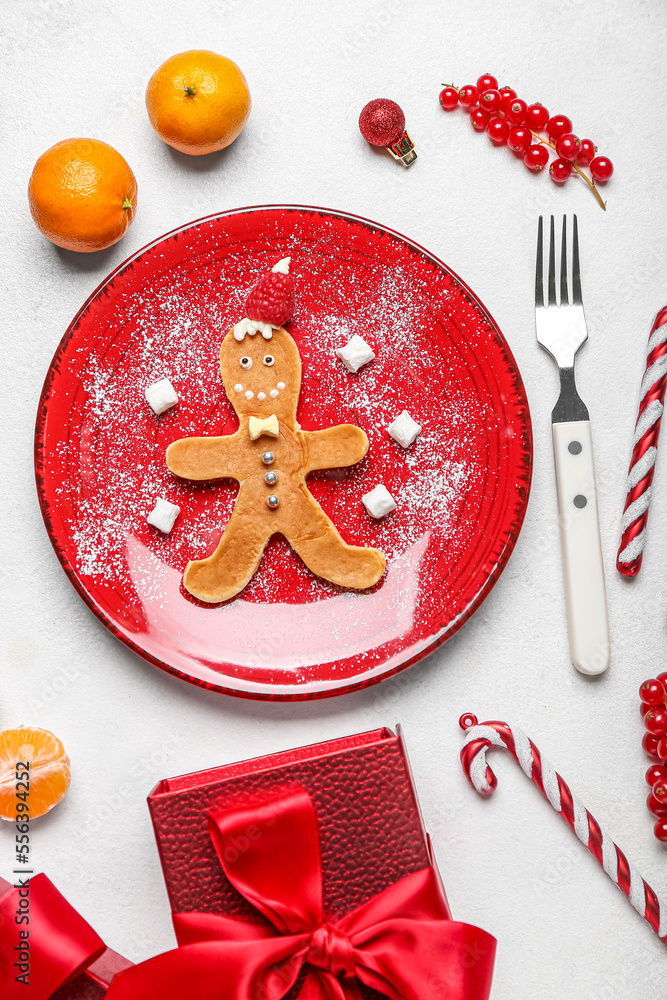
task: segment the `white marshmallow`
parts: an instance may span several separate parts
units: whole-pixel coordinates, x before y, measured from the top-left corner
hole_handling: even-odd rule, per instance
[[[161,531],[166,534],[170,533],[180,512],[180,507],[162,498],[158,498],[153,509],[147,518],[147,522]]]
[[[369,515],[377,519],[382,517],[396,509],[396,504],[392,496],[383,484],[378,484],[375,488],[368,493],[362,496],[362,502]]]
[[[164,378],[145,388],[145,396],[148,403],[156,414],[159,415],[177,404],[179,400],[176,392],[169,379]]]
[[[353,335],[345,347],[336,349],[336,353],[350,372],[355,373],[364,365],[375,359],[376,355],[368,344],[359,335]]]
[[[422,430],[422,425],[418,424],[410,415],[407,410],[403,410],[399,415],[387,428],[388,434],[399,444],[404,448],[408,448],[415,440],[417,436]]]

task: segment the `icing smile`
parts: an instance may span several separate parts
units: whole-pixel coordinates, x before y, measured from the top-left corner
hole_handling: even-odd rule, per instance
[[[244,386],[241,382],[234,385],[234,392],[238,394],[244,393],[246,399],[251,401],[254,397],[254,392],[251,390],[244,390]],[[285,390],[286,384],[281,381],[277,383],[277,387],[270,390],[269,395],[271,399],[276,399],[280,394],[280,390]],[[265,401],[267,397],[266,392],[262,391],[257,393],[257,400],[261,402]]]

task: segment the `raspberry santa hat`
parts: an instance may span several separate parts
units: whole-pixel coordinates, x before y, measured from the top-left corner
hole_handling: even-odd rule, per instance
[[[234,326],[234,337],[241,342],[247,332],[252,336],[259,331],[266,340],[271,339],[273,330],[281,328],[291,317],[294,310],[294,282],[289,272],[290,256],[279,261],[270,272],[263,275],[249,294],[246,301],[246,318]]]

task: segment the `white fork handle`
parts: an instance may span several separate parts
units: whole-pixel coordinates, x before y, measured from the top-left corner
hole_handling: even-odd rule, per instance
[[[600,674],[608,668],[610,657],[610,644],[593,453],[590,420],[552,424],[559,506],[559,516],[570,652],[574,666],[584,674]]]

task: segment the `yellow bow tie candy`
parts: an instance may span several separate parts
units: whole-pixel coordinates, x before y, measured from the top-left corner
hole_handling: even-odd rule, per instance
[[[277,416],[274,413],[265,419],[249,416],[249,435],[251,440],[255,440],[263,435],[267,435],[278,438],[279,434],[279,425]]]

